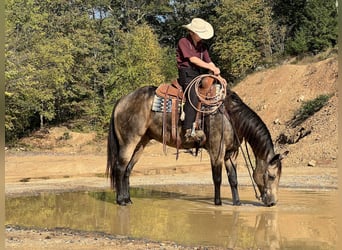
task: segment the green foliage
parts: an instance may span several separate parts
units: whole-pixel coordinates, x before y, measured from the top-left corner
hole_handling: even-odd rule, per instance
[[[213,47],[214,52],[218,55],[219,62],[223,72],[229,72],[235,79],[243,76],[252,69],[253,69],[261,62],[263,57],[269,56],[272,39],[270,35],[272,32],[272,26],[270,14],[270,8],[261,0],[240,1],[236,0],[224,0],[221,5],[216,8],[216,12],[219,13],[219,17],[215,20],[216,32],[215,43]]]
[[[324,95],[319,95],[319,96],[312,100],[307,101],[303,102],[301,106],[298,111],[295,112],[295,117],[291,124],[292,128],[297,126],[313,115],[323,107],[325,106],[331,97],[331,95],[326,95],[322,94]]]
[[[40,1],[8,1],[7,6],[6,33],[7,37],[6,52],[6,128],[6,141],[11,140],[26,134],[31,130],[48,122],[58,123],[77,118],[84,117],[90,123],[102,122],[101,117],[104,113],[103,105],[105,77],[111,66],[109,62],[112,55],[112,49],[108,45],[108,33],[103,35],[97,31],[102,32],[113,29],[115,22],[103,22],[99,19],[91,19],[89,15],[90,10],[94,10],[93,6],[85,4],[81,1],[74,1],[68,5],[65,1]]]
[[[161,67],[162,73],[166,80],[164,81],[169,82],[170,82],[178,77],[178,73],[177,66],[175,58],[175,50],[172,48],[163,48],[163,55]]]
[[[111,100],[115,101],[120,97],[134,90],[139,87],[147,85],[158,85],[165,81],[165,78],[162,74],[161,66],[163,65],[163,51],[159,45],[155,35],[152,30],[148,25],[140,25],[132,29],[132,32],[128,33],[121,33],[119,50],[117,55],[114,59],[114,68],[111,74],[111,84],[109,91]]]
[[[334,0],[289,1],[285,0],[275,6],[277,13],[281,16],[281,20],[285,20],[290,35],[287,40],[287,53],[294,55],[305,53],[317,54],[319,52],[335,46],[337,42],[338,33],[337,28],[337,14],[336,1]],[[280,9],[285,6],[288,2],[286,9]]]
[[[68,140],[72,138],[72,137],[69,132],[64,132],[63,135],[58,139],[61,140]]]
[[[293,40],[288,42],[288,51],[292,54],[300,54],[306,51],[308,51],[308,43],[305,32],[303,29],[301,29],[295,32]]]

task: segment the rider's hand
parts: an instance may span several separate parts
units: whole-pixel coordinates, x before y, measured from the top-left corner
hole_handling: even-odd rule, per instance
[[[218,67],[214,66],[212,70],[213,74],[217,76],[220,75],[220,69]]]

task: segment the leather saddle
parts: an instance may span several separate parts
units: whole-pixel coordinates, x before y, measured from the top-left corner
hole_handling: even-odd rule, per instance
[[[178,134],[178,125],[180,109],[185,100],[184,92],[182,88],[179,84],[177,80],[173,80],[171,84],[161,84],[156,90],[156,96],[154,102],[159,102],[155,111],[163,111],[163,123],[162,121],[163,127],[163,141],[164,151],[166,154],[166,113],[171,111],[171,136],[172,140],[176,142],[177,152],[181,142],[181,140]],[[162,101],[157,99],[156,97],[162,98]],[[156,105],[154,103],[153,107],[154,109]]]
[[[165,83],[160,85],[156,90],[156,94],[157,98],[162,98],[162,100],[157,100],[158,104],[153,106],[160,106],[163,108],[155,108],[154,111],[159,111],[163,112],[163,138],[164,152],[166,151],[165,147],[166,143],[166,113],[171,111],[171,136],[172,140],[176,142],[177,148],[178,149],[181,143],[178,131],[178,122],[180,118],[180,113],[183,113],[182,108],[186,100],[185,93],[184,95],[183,89],[180,85],[176,79],[169,84]],[[202,79],[199,89],[199,108],[201,107],[203,99],[215,97],[216,93],[216,89],[213,84],[215,79],[211,77],[206,77]],[[199,119],[199,115],[197,115],[195,120]]]
[[[167,84],[167,83],[162,84],[157,88],[156,93],[159,97],[166,98],[170,98],[182,100],[184,99],[184,95],[182,87],[180,85],[177,80],[173,80],[171,84]]]
[[[157,88],[156,93],[158,96],[164,98],[164,97],[178,99],[183,101],[184,100],[185,102],[184,93],[182,88],[176,79],[169,84],[166,83],[162,84]],[[208,98],[213,97],[216,95],[216,88],[213,88],[213,84],[215,80],[214,78],[208,77],[204,77],[206,78],[202,79],[201,84],[199,90],[199,94]]]

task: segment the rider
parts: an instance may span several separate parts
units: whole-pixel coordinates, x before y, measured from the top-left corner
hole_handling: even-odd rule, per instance
[[[179,40],[176,52],[177,65],[178,69],[178,80],[180,85],[185,89],[190,82],[196,77],[209,71],[215,75],[220,75],[220,70],[212,61],[210,57],[206,45],[201,41],[203,40],[212,38],[215,33],[211,24],[200,18],[193,18],[190,24],[183,25],[189,32],[188,36],[184,37]],[[185,137],[186,141],[200,140],[204,138],[204,132],[199,130],[195,131],[193,126],[196,116],[196,111],[188,100],[184,105],[185,119],[183,122],[183,128],[185,132]],[[198,102],[198,98],[196,94],[195,88],[190,88],[190,98],[193,105],[197,108]]]

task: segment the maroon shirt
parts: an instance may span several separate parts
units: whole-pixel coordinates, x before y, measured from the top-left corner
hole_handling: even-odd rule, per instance
[[[208,63],[212,62],[208,52],[207,48],[202,42],[198,42],[197,46],[194,45],[190,35],[187,35],[189,36],[180,39],[178,43],[178,46],[176,50],[176,55],[177,65],[178,69],[183,68],[190,67],[197,68],[201,68],[191,63],[189,59],[190,58],[194,56],[199,58]]]

